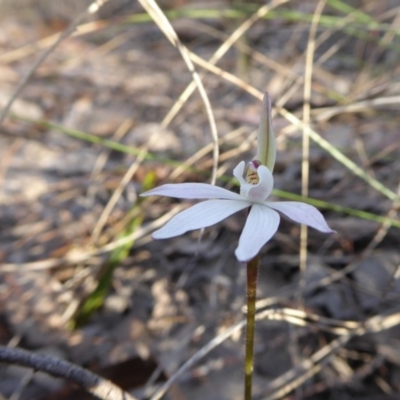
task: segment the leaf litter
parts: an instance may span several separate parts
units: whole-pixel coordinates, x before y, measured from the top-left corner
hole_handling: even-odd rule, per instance
[[[83,324],[72,327],[85,300],[93,293],[109,260],[107,252],[93,252],[92,232],[103,210],[136,156],[70,137],[57,130],[17,118],[46,119],[69,129],[79,130],[150,152],[151,158],[142,162],[119,198],[95,244],[100,248],[115,240],[139,214],[144,226],[173,208],[176,201],[145,202],[132,209],[146,179],[153,173],[154,185],[164,183],[175,169],[164,160],[183,162],[211,142],[204,106],[197,94],[191,97],[167,129],[160,123],[192,78],[177,53],[153,24],[119,24],[125,15],[143,12],[137,5],[123,5],[103,11],[108,28],[65,40],[36,72],[11,110],[18,116],[6,120],[0,133],[0,293],[0,337],[3,344],[11,342],[35,351],[51,350],[73,362],[95,369],[134,359],[153,359],[168,377],[206,343],[243,318],[245,271],[232,255],[246,216],[241,214],[205,231],[198,245],[199,231],[165,242],[152,242],[147,233],[137,236],[127,256],[118,260],[103,304]],[[281,231],[263,250],[258,295],[261,309],[304,309],[303,317],[286,314],[279,320],[258,320],[256,336],[255,394],[261,398],[283,398],[274,382],[333,341],[339,332],[354,335],[322,363],[319,371],[301,384],[302,398],[395,398],[399,390],[397,379],[400,368],[391,355],[398,351],[398,302],[398,229],[390,228],[374,241],[383,228],[380,224],[324,209],[325,217],[339,235],[328,239],[315,232],[309,231],[307,273],[302,277],[298,270],[299,227],[283,222]],[[311,103],[314,129],[348,157],[393,191],[397,191],[400,153],[396,104],[362,109],[357,112],[343,111],[323,120],[323,109],[398,94],[398,53],[375,40],[351,36],[341,28],[330,35],[316,52],[316,61],[337,44],[345,43],[314,70]],[[238,46],[249,46],[254,54],[249,58],[235,48],[218,64],[262,91],[267,89],[278,102],[303,74],[309,25],[285,19],[285,6],[272,21],[258,21]],[[228,175],[239,159],[254,157],[254,143],[242,148],[258,124],[259,101],[220,77],[209,74],[202,78],[216,116],[221,140],[240,128],[241,132],[221,144],[221,174]],[[310,197],[384,216],[397,207],[314,144],[310,154]],[[174,388],[183,398],[240,399],[243,344],[240,334],[235,334],[180,376]],[[0,52],[6,54],[55,32],[60,11],[38,7],[35,16],[23,12],[17,15],[9,5],[0,33]],[[279,148],[275,177],[277,189],[298,193],[301,189],[301,133],[278,114],[273,120]],[[193,20],[175,21],[186,46],[207,60],[221,43],[213,29],[227,36],[238,21],[206,18],[193,24],[199,35],[188,32]],[[0,105],[4,104],[15,85],[33,61],[33,54],[28,53],[0,66]],[[211,162],[210,150],[181,172],[175,182],[208,181]],[[14,393],[10,382],[17,382],[26,373],[1,366],[0,391],[8,398]],[[19,398],[46,398],[52,387],[32,379]],[[364,324],[375,317],[383,317],[382,329],[370,328],[374,333],[357,335],[347,322]],[[302,103],[301,84],[284,106],[300,118]],[[392,10],[389,5],[361,10],[377,20]],[[312,14],[312,2],[304,9],[297,1],[290,1],[291,7]],[[60,18],[64,22],[74,17],[77,10],[73,6]],[[368,64],[371,48],[381,52],[381,57]],[[262,57],[271,57],[283,70],[273,69]],[[61,260],[57,267],[46,268],[46,260]],[[152,146],[146,146],[152,134],[156,135]],[[79,262],[67,257],[77,253]],[[322,24],[319,33],[329,32]]]

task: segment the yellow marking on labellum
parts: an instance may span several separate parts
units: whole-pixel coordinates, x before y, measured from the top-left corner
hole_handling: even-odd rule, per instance
[[[259,182],[259,178],[257,172],[250,169],[249,169],[246,176],[246,181],[254,185],[258,183]]]
[[[246,181],[251,184],[255,185],[258,184],[259,180],[259,178],[256,170],[261,164],[261,162],[257,160],[253,160],[250,164],[247,171],[246,176]]]

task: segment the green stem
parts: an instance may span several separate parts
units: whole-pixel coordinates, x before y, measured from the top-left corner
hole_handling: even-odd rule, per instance
[[[254,342],[255,320],[255,315],[256,307],[255,303],[256,297],[256,291],[258,268],[260,259],[258,255],[247,263],[247,321],[246,344],[245,369],[245,379],[244,400],[251,400],[252,394],[252,383],[254,360]]]

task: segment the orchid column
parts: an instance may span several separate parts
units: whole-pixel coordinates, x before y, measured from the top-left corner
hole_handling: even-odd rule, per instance
[[[276,150],[275,141],[271,121],[271,103],[268,93],[264,97],[259,129],[257,159],[250,162],[246,169],[246,164],[243,160],[234,168],[233,174],[240,184],[240,194],[234,193],[222,188],[208,184],[196,183],[166,184],[141,194],[141,196],[159,195],[178,198],[191,199],[208,199],[193,206],[176,215],[165,225],[153,233],[153,239],[166,239],[180,235],[188,231],[208,227],[217,223],[235,213],[244,209],[249,208],[248,216],[237,247],[235,253],[238,260],[247,263],[247,274],[248,278],[247,289],[248,294],[247,301],[247,331],[245,373],[245,400],[251,400],[251,392],[253,368],[254,323],[255,311],[256,283],[260,250],[271,238],[275,233],[279,225],[280,219],[279,212],[296,222],[310,226],[322,232],[329,233],[333,232],[327,224],[322,214],[313,206],[300,202],[271,202],[267,200],[272,191],[274,183],[272,173],[275,162]]]

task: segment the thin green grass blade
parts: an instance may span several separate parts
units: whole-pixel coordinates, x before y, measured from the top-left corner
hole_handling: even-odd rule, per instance
[[[318,133],[309,128],[308,133],[312,140],[329,153],[334,158],[348,168],[353,173],[361,178],[372,187],[389,199],[393,201],[398,201],[399,199],[397,194],[385,186],[380,182],[371,176],[364,170],[358,166],[341,152],[318,134]],[[284,109],[280,109],[279,113],[289,121],[299,128],[303,128],[303,123],[296,116]]]
[[[75,328],[84,325],[89,319],[93,313],[100,309],[103,305],[112,283],[113,274],[115,270],[129,255],[130,251],[134,244],[134,240],[131,240],[117,248],[110,253],[109,259],[102,269],[96,288],[86,299],[82,304],[76,315],[75,319],[70,323],[70,327]],[[136,229],[142,225],[143,219],[140,204],[143,199],[139,198],[130,212],[131,221],[123,231],[118,235],[116,239],[122,239],[132,235]],[[149,190],[155,186],[155,175],[153,172],[149,172],[144,179],[143,184],[143,190]]]
[[[73,130],[45,120],[34,120],[12,114],[13,118],[21,120],[59,131],[83,141],[100,145],[126,154],[139,155],[140,149],[128,146],[84,132],[77,130]],[[318,200],[310,198],[304,198],[298,195],[292,193],[275,190],[273,193],[283,198],[299,201],[304,201],[315,206],[355,216],[359,218],[383,223],[388,222],[392,226],[400,229],[400,221],[396,219],[390,219],[371,213]],[[182,162],[177,162],[166,158],[162,158],[148,152],[146,160],[155,160],[159,162],[174,166],[182,166]],[[394,200],[397,200],[397,195],[378,182],[380,187]],[[220,181],[237,185],[238,183],[229,176],[220,176]],[[331,147],[337,151],[333,153],[337,156],[343,157],[351,163],[341,152],[325,141],[330,151]],[[207,173],[191,167],[184,167],[190,171],[195,172],[207,177]],[[300,122],[297,118],[295,123]]]

